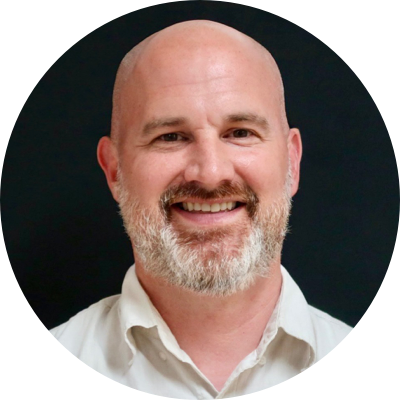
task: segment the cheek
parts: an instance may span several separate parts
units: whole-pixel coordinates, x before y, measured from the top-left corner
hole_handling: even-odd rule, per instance
[[[173,162],[170,158],[159,154],[144,154],[131,157],[129,162],[125,164],[126,177],[125,179],[132,193],[142,202],[149,205],[159,201],[161,195],[176,179],[179,175],[180,167],[177,162]]]
[[[284,155],[278,156],[279,152],[265,152],[261,153],[255,152],[242,157],[238,156],[236,158],[236,169],[238,176],[254,190],[261,200],[268,200],[276,197],[277,193],[281,193],[285,184],[288,163],[286,158]]]

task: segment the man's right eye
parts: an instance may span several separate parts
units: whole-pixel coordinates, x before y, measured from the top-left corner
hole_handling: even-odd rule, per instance
[[[158,138],[159,140],[171,142],[181,140],[183,139],[182,136],[177,133],[167,133],[169,134],[164,134],[162,135]]]

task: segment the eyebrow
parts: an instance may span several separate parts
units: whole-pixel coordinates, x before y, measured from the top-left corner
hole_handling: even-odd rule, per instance
[[[267,120],[263,117],[260,116],[253,113],[249,113],[245,112],[246,113],[237,113],[228,115],[225,119],[227,123],[228,122],[232,123],[239,122],[250,122],[264,129],[268,129],[269,128],[269,124]]]
[[[150,133],[152,131],[159,128],[166,127],[174,127],[182,125],[187,122],[187,119],[183,117],[174,117],[170,118],[166,118],[156,119],[150,121],[144,126],[143,133],[146,135]]]
[[[170,118],[162,118],[154,119],[145,124],[143,131],[144,135],[150,134],[154,130],[165,127],[175,127],[180,126],[188,122],[187,118],[181,117],[172,117]],[[242,113],[238,113],[230,114],[225,117],[225,121],[230,123],[241,122],[250,122],[262,128],[267,130],[269,127],[268,121],[265,118],[253,113],[244,112]]]

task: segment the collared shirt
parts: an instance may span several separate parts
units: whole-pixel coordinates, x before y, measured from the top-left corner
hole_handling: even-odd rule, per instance
[[[104,375],[123,384],[141,391],[167,397],[186,399],[202,399],[223,398],[249,394],[273,386],[294,376],[308,368],[334,348],[351,330],[349,326],[308,304],[299,288],[284,267],[281,267],[283,279],[280,297],[257,348],[240,362],[219,392],[180,347],[171,331],[154,306],[138,281],[133,265],[128,271],[124,280],[121,294],[104,299],[73,317],[67,322],[51,330],[52,334],[69,350],[82,361]]]

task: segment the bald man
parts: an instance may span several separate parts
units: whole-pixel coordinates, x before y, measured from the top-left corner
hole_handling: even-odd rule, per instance
[[[223,398],[247,394],[270,387],[294,376],[312,365],[336,346],[351,330],[347,325],[308,305],[300,290],[280,262],[283,241],[286,233],[292,198],[298,190],[302,146],[299,130],[288,126],[285,112],[283,86],[278,67],[268,51],[252,39],[229,27],[209,21],[192,21],[174,25],[145,39],[125,56],[118,71],[114,91],[111,137],[102,137],[98,146],[98,159],[114,199],[118,202],[126,231],[132,243],[135,263],[127,272],[120,295],[107,298],[83,311],[52,331],[56,338],[81,360],[103,374],[130,387],[162,396],[189,399]]]

